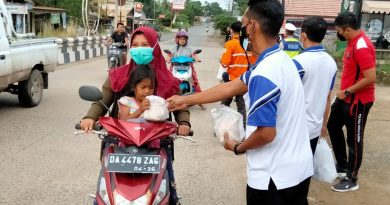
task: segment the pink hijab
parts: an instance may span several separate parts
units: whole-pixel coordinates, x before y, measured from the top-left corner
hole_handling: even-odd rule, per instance
[[[153,29],[149,27],[144,26],[140,27],[134,31],[131,40],[132,43],[135,35],[140,34],[144,35],[148,41],[150,46],[156,45],[154,48],[153,55],[154,57],[151,63],[149,64],[155,72],[158,86],[156,91],[158,96],[162,97],[166,99],[178,93],[179,88],[180,80],[174,77],[171,72],[167,69],[166,62],[162,54],[161,49],[157,41],[157,33]],[[109,71],[109,76],[111,84],[111,87],[114,92],[118,92],[122,90],[125,86],[130,78],[130,74],[136,65],[132,60],[130,63]]]

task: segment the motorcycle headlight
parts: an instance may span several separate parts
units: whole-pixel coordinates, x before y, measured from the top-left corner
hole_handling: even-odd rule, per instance
[[[153,202],[153,205],[158,205],[164,198],[167,194],[167,180],[165,179],[163,179],[161,183],[158,191],[156,197]]]
[[[102,177],[100,178],[99,189],[99,194],[104,201],[106,205],[110,205],[110,203],[107,191],[105,179],[106,178]]]
[[[127,199],[120,194],[116,192],[115,193],[115,205],[141,205],[150,204],[151,197],[151,193],[149,190],[146,194],[133,201],[131,201]]]

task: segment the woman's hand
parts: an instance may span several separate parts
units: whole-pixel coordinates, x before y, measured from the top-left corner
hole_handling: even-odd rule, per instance
[[[86,132],[92,131],[93,127],[93,126],[95,123],[95,121],[94,120],[89,118],[84,118],[86,119],[82,119],[80,123],[81,129],[85,131]]]
[[[188,135],[190,131],[190,127],[187,125],[179,125],[178,128],[178,135],[186,136]]]

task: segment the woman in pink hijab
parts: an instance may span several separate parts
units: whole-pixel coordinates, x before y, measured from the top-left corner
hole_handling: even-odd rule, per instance
[[[121,97],[126,96],[131,92],[129,80],[132,72],[136,64],[148,64],[155,72],[157,80],[157,84],[156,95],[157,95],[166,99],[174,95],[178,94],[180,80],[176,79],[168,69],[167,70],[166,64],[157,40],[157,34],[152,28],[146,27],[140,27],[133,32],[130,44],[130,54],[132,58],[129,64],[113,69],[109,71],[109,76],[104,83],[102,87],[103,103],[109,107],[113,105],[110,115],[113,117],[117,117],[118,113],[118,104],[116,103]],[[91,106],[86,116],[80,122],[81,128],[86,131],[91,131],[93,126],[100,116],[104,116],[107,112],[104,106],[99,102],[95,102]],[[180,110],[173,113],[178,124],[178,135],[188,135],[190,130],[190,114],[188,110]],[[168,156],[171,160],[168,160],[167,167],[170,180],[170,192],[171,190],[170,204],[177,204],[178,200],[176,192],[172,165],[173,153],[170,148],[166,148]],[[104,140],[102,143],[102,151],[107,144]],[[173,147],[173,142],[170,142],[166,147]]]
[[[152,28],[146,27],[140,27],[134,31],[130,43],[130,53],[132,56],[130,63],[109,71],[109,78],[107,78],[102,87],[103,103],[109,107],[121,97],[128,95],[130,91],[129,87],[129,78],[138,60],[138,64],[149,64],[156,74],[157,80],[157,86],[156,93],[157,95],[166,99],[174,95],[178,94],[180,80],[174,77],[171,72],[167,69],[166,64],[157,40],[157,33]],[[92,130],[93,124],[98,120],[99,116],[104,116],[108,111],[99,103],[93,103],[86,116],[82,119],[81,124],[82,129],[86,131]],[[178,130],[178,134],[187,135],[189,131],[190,125],[189,119],[190,115],[188,110],[183,110],[174,113],[175,118],[179,125]],[[118,109],[117,103],[114,103],[110,116],[117,117]]]

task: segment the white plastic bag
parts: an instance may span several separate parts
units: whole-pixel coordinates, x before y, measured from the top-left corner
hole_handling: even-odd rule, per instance
[[[169,113],[165,99],[162,98],[158,96],[151,95],[146,97],[150,102],[150,107],[147,111],[146,109],[143,114],[145,119],[151,121],[163,121],[169,118]]]
[[[313,160],[314,162],[314,173],[313,178],[317,179],[324,182],[333,183],[333,181],[337,178],[337,174],[334,160],[332,152],[327,142],[324,138],[320,137],[319,141],[317,145]]]
[[[218,81],[222,82],[223,80],[222,76],[224,72],[227,72],[227,69],[225,68],[220,64],[217,75],[216,77]]]
[[[227,132],[229,137],[229,139],[236,141],[242,141],[245,137],[245,131],[243,125],[243,118],[241,114],[229,107],[222,105],[218,107],[211,110],[211,114],[213,118],[214,124],[214,131],[216,135],[216,136],[221,144],[224,144],[224,133]]]

